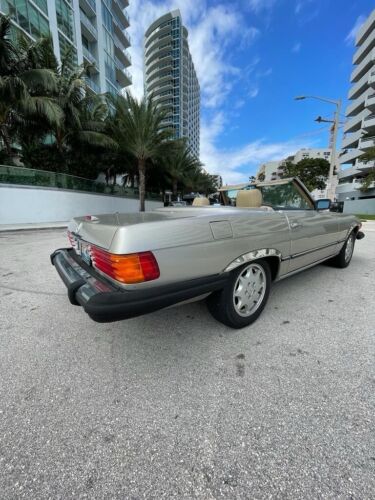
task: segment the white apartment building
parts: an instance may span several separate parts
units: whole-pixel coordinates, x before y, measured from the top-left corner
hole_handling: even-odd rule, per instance
[[[89,87],[96,93],[110,92],[115,94],[131,84],[131,77],[128,68],[131,64],[131,59],[127,49],[130,45],[130,39],[126,30],[129,26],[129,18],[125,8],[130,4],[127,0],[0,0],[0,12],[10,16],[13,27],[12,35],[16,37],[19,32],[34,40],[43,35],[51,34],[56,57],[60,60],[64,53],[70,49],[72,62],[80,64],[85,61],[94,65],[87,80]]]
[[[327,148],[303,148],[296,152],[294,156],[293,163],[297,163],[302,160],[311,158],[316,159],[320,158],[323,159],[327,160],[329,163],[331,160],[331,149]]]
[[[367,19],[358,31],[355,43],[356,47],[353,59],[354,67],[350,78],[351,86],[348,96],[350,103],[346,109],[347,120],[344,126],[344,136],[339,160],[341,164],[341,170],[338,174],[339,183],[336,189],[336,195],[339,201],[352,200],[374,200],[374,210],[375,208],[375,182],[366,193],[360,190],[361,185],[368,172],[375,167],[375,161],[366,163],[359,157],[370,148],[375,147],[375,11],[374,9]]]
[[[327,148],[304,148],[299,150],[293,155],[278,161],[270,161],[265,163],[260,166],[256,175],[257,180],[271,181],[281,179],[284,173],[284,167],[287,161],[296,164],[302,160],[311,158],[315,159],[319,158],[327,160],[329,163],[331,160],[331,149]],[[316,199],[326,198],[326,190],[315,190],[311,193],[315,200]]]
[[[164,15],[152,23],[145,33],[144,46],[144,78],[146,95],[152,95],[166,113],[163,127],[173,129],[175,138],[187,138],[190,147],[195,156],[199,159],[200,145],[200,89],[199,84],[189,48],[188,39],[188,30],[183,25],[180,10],[175,10]]]
[[[271,161],[263,163],[259,168],[255,178],[259,181],[267,181],[276,180],[282,177],[283,170],[282,165],[283,167],[284,160],[278,161]]]

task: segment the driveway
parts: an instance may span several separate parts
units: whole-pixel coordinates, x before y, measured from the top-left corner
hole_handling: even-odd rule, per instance
[[[266,310],[254,325],[236,332],[212,320],[203,303],[182,306],[119,323],[95,324],[80,309],[69,304],[64,286],[49,261],[49,253],[68,242],[61,230],[0,233],[0,497],[6,499],[137,498],[348,498],[369,499],[375,497],[375,225],[368,224],[365,240],[358,241],[351,266],[345,271],[322,265],[274,285]]]

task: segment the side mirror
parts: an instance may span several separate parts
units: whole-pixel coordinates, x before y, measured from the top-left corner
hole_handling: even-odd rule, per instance
[[[329,199],[317,199],[315,203],[315,209],[319,211],[322,210],[329,210],[331,206],[331,200]]]

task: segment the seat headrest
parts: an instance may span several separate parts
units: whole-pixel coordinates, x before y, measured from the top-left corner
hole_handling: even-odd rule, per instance
[[[249,190],[239,190],[237,194],[236,201],[236,207],[248,207],[257,208],[262,206],[262,192],[258,189],[251,189]]]
[[[205,197],[197,197],[195,198],[194,198],[192,206],[206,206],[210,205],[209,199]]]

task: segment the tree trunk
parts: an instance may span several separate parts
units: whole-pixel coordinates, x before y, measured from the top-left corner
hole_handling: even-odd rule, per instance
[[[11,156],[12,152],[11,145],[11,141],[9,137],[8,132],[6,128],[6,124],[1,127],[1,137],[3,141],[8,156]]]
[[[145,160],[143,159],[139,159],[138,161],[139,183],[139,194],[140,208],[140,212],[144,212],[145,210]]]
[[[173,192],[174,196],[177,196],[178,187],[178,183],[177,179],[173,179]]]

